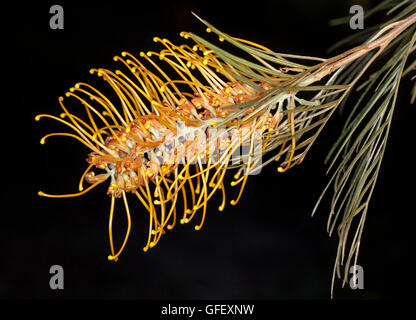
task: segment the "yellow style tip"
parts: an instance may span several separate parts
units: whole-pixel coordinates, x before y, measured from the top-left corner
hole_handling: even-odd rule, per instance
[[[116,261],[114,262],[118,261],[118,257],[116,256],[109,255],[108,258],[108,260],[112,261]]]

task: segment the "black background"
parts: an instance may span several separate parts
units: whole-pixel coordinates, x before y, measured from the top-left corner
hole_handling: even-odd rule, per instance
[[[92,67],[118,68],[112,57],[124,50],[137,54],[141,51],[162,49],[152,41],[153,36],[165,37],[177,43],[183,41],[178,32],[185,30],[206,36],[204,26],[191,15],[192,10],[225,32],[264,44],[276,51],[328,57],[326,49],[342,37],[353,32],[346,27],[328,27],[328,20],[348,14],[350,3],[346,1],[303,0],[251,2],[195,2],[185,1],[94,4],[66,2],[37,5],[16,5],[2,8],[2,39],[1,43],[3,76],[1,116],[2,132],[1,144],[2,178],[0,236],[0,298],[157,299],[329,299],[332,270],[337,244],[337,237],[329,238],[325,230],[328,209],[324,204],[314,218],[309,217],[313,206],[326,182],[324,158],[339,132],[342,117],[336,114],[301,166],[279,175],[273,165],[263,169],[261,175],[250,177],[242,199],[236,207],[228,205],[222,213],[216,211],[218,199],[212,200],[205,224],[201,231],[194,231],[193,225],[178,225],[147,253],[142,251],[147,235],[147,214],[138,204],[132,204],[133,230],[125,250],[117,263],[106,260],[109,253],[107,226],[110,198],[105,195],[106,187],[102,186],[81,198],[53,199],[37,197],[37,190],[53,193],[75,193],[80,174],[84,171],[87,149],[68,138],[56,138],[41,146],[38,141],[45,134],[63,127],[51,120],[33,121],[37,113],[59,114],[58,97],[79,81],[102,85],[88,70]],[[336,282],[335,299],[353,299],[406,298],[413,295],[414,275],[411,260],[414,237],[412,197],[414,188],[411,176],[413,169],[412,148],[414,107],[409,104],[409,77],[403,81],[390,138],[378,183],[371,203],[361,247],[359,261],[365,272],[365,290],[340,289],[340,283]],[[49,29],[49,9],[52,4],[62,4],[65,14],[65,30]],[[65,272],[65,290],[49,289],[49,267],[56,264],[62,265]],[[235,190],[227,199],[235,198]]]

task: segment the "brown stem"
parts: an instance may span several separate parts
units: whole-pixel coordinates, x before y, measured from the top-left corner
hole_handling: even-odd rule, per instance
[[[385,47],[401,33],[411,25],[416,22],[416,13],[407,18],[391,24],[385,27],[376,34],[371,42],[363,44],[347,51],[327,61],[327,62],[313,77],[315,81],[318,81],[327,75],[357,59],[369,52],[377,48],[379,49],[375,56],[378,56],[385,48]],[[389,30],[392,30],[383,36],[380,36]]]

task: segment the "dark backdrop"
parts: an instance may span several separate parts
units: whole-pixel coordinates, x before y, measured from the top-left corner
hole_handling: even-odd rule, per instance
[[[192,10],[227,33],[265,44],[277,51],[328,57],[326,49],[343,36],[354,32],[346,27],[328,27],[328,19],[347,15],[350,4],[346,1],[303,0],[277,1],[230,2],[208,2],[173,1],[167,4],[158,1],[126,4],[115,1],[110,4],[60,3],[65,11],[65,30],[49,30],[49,7],[55,3],[29,6],[25,4],[2,8],[2,64],[3,74],[1,118],[3,137],[1,141],[2,178],[0,237],[0,298],[177,299],[328,299],[337,239],[328,237],[325,231],[328,206],[323,206],[314,219],[309,215],[326,181],[323,159],[340,130],[340,117],[336,114],[302,165],[284,174],[278,174],[275,166],[266,167],[259,176],[250,177],[241,202],[235,207],[228,205],[222,213],[217,213],[215,200],[210,203],[206,223],[201,231],[195,232],[192,225],[178,225],[163,238],[156,247],[146,253],[142,251],[147,235],[147,213],[138,205],[132,205],[133,223],[132,234],[118,263],[107,261],[109,251],[107,226],[110,201],[103,186],[80,198],[52,199],[37,197],[38,190],[54,193],[76,191],[79,176],[85,168],[84,160],[88,151],[76,142],[66,138],[56,138],[41,146],[38,140],[45,134],[63,127],[50,120],[35,122],[33,117],[38,113],[59,114],[57,98],[77,81],[94,82],[96,78],[87,72],[92,67],[114,68],[118,65],[111,58],[125,49],[134,53],[161,48],[152,41],[153,36],[166,37],[176,42],[180,41],[179,32],[185,30],[205,35],[205,27],[190,14]],[[411,201],[414,188],[411,179],[414,158],[410,156],[414,107],[409,104],[409,86],[407,78],[403,83],[391,134],[378,183],[372,200],[361,247],[359,261],[365,272],[365,290],[340,289],[340,282],[336,283],[335,298],[342,299],[406,298],[411,295],[414,284],[413,267],[409,260],[414,239]],[[54,264],[63,265],[65,273],[65,290],[49,290],[49,267]]]

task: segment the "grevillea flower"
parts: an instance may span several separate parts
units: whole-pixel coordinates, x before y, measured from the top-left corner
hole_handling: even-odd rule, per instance
[[[187,223],[196,220],[195,230],[202,228],[207,211],[207,204],[216,192],[223,194],[218,210],[222,211],[226,204],[225,174],[234,168],[231,186],[238,188],[230,203],[235,206],[241,197],[249,175],[259,173],[262,167],[274,161],[279,162],[278,171],[282,173],[301,162],[327,121],[349,90],[350,84],[334,84],[342,66],[362,56],[371,49],[381,47],[378,43],[366,49],[358,47],[331,59],[324,59],[276,53],[257,43],[227,35],[201,19],[208,31],[215,33],[220,40],[241,51],[246,57],[237,56],[192,33],[182,32],[181,36],[188,41],[178,46],[166,39],[153,38],[162,47],[161,51],[141,52],[138,57],[125,51],[115,58],[123,69],[113,71],[103,68],[91,69],[89,73],[99,75],[112,89],[118,98],[112,101],[98,89],[86,83],[76,83],[58,102],[63,111],[59,116],[40,114],[35,119],[52,118],[72,129],[72,133],[50,133],[41,139],[42,145],[50,136],[67,136],[77,140],[90,149],[87,159],[88,165],[81,177],[77,193],[56,195],[39,192],[40,196],[56,198],[81,196],[107,180],[109,184],[107,192],[111,199],[109,223],[110,254],[108,259],[116,261],[124,248],[131,230],[131,220],[127,194],[141,203],[149,215],[148,239],[144,249],[146,251],[157,244],[166,230],[172,229],[177,221]],[[121,198],[125,206],[127,227],[122,244],[117,251],[114,246],[112,226],[116,200]],[[183,202],[183,211],[177,212],[177,204]],[[323,79],[332,73],[331,77],[323,84]],[[85,182],[90,185],[84,189]]]

